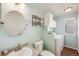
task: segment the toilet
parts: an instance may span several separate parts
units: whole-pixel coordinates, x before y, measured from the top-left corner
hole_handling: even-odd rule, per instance
[[[43,41],[41,40],[37,40],[39,41],[34,42],[34,45],[35,49],[39,51],[40,52],[39,55],[42,56],[55,56],[53,53],[47,50],[43,50]]]

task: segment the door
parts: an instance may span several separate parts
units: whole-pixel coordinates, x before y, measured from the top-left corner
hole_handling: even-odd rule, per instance
[[[65,20],[65,46],[71,48],[77,48],[77,29],[76,18],[74,17],[66,19]]]

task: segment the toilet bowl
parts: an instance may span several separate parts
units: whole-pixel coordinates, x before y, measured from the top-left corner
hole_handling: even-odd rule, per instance
[[[45,50],[41,52],[40,55],[41,56],[55,56],[52,52]]]
[[[41,56],[55,56],[53,53],[47,50],[43,50],[43,41],[41,40],[34,42],[34,46],[36,50],[37,49],[40,53],[38,54]]]

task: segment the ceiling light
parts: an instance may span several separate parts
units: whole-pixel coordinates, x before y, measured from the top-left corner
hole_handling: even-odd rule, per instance
[[[72,7],[68,7],[63,10],[66,12],[68,12],[72,10]]]
[[[15,5],[19,5],[21,3],[15,3]]]

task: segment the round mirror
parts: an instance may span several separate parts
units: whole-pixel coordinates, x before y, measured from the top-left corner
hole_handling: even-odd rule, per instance
[[[4,18],[4,22],[5,20],[4,25],[4,26],[7,32],[11,35],[21,35],[24,29],[25,25],[25,19],[23,15],[19,12],[15,11],[10,11],[12,12],[8,12]]]

